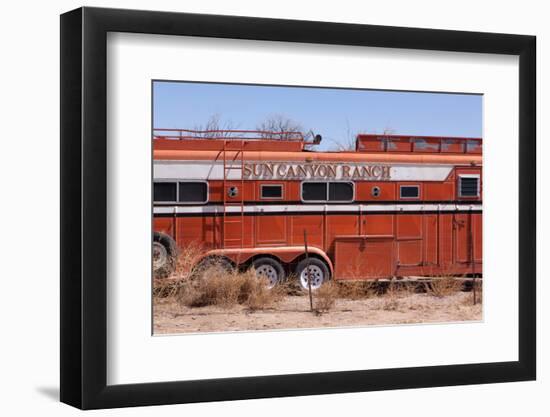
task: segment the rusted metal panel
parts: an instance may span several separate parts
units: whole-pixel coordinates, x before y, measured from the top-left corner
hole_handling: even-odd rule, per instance
[[[343,280],[353,280],[369,278],[374,278],[391,277],[394,273],[393,236],[355,236],[353,237],[343,237],[335,239],[335,278]]]

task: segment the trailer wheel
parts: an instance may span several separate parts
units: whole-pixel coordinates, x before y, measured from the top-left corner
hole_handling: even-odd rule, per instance
[[[201,275],[206,271],[210,269],[217,268],[222,271],[229,274],[233,273],[235,271],[235,267],[231,261],[227,258],[222,256],[209,256],[204,258],[194,266],[191,276],[195,278]]]
[[[156,233],[154,233],[152,248],[153,270],[154,277],[163,278],[168,276],[175,270],[176,262],[176,249],[175,242],[168,236]]]
[[[268,288],[272,288],[280,282],[285,279],[285,274],[284,270],[282,266],[277,260],[267,257],[263,257],[257,259],[252,262],[252,266],[254,267],[257,277],[266,279]]]
[[[311,279],[311,289],[315,290],[321,287],[322,284],[330,279],[330,272],[327,266],[324,262],[317,258],[310,257],[309,259],[304,259],[300,261],[296,268],[296,273],[300,285],[303,289],[308,290],[308,278]]]

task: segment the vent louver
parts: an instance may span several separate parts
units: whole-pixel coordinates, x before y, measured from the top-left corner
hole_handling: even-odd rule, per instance
[[[460,177],[460,197],[477,197],[479,193],[479,177]]]

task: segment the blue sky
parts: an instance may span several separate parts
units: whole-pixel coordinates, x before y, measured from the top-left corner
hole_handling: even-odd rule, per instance
[[[289,118],[300,124],[307,131],[311,129],[324,137],[321,149],[332,148],[347,141],[357,133],[381,133],[390,128],[394,134],[482,137],[482,95],[403,92],[297,87],[288,87],[163,81],[154,83],[154,128],[192,128],[203,125],[214,115],[218,115],[222,123],[230,123],[237,129],[254,129],[269,116],[278,115]]]

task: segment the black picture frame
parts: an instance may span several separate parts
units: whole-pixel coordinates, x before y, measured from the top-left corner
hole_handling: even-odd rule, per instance
[[[61,350],[61,401],[79,408],[88,409],[276,397],[533,380],[536,376],[536,164],[535,125],[536,91],[536,38],[532,36],[289,20],[96,8],[85,7],[61,15]],[[519,361],[507,362],[282,375],[107,386],[107,309],[106,260],[107,218],[106,67],[107,32],[121,32],[312,43],[515,55],[519,57],[519,295]]]

